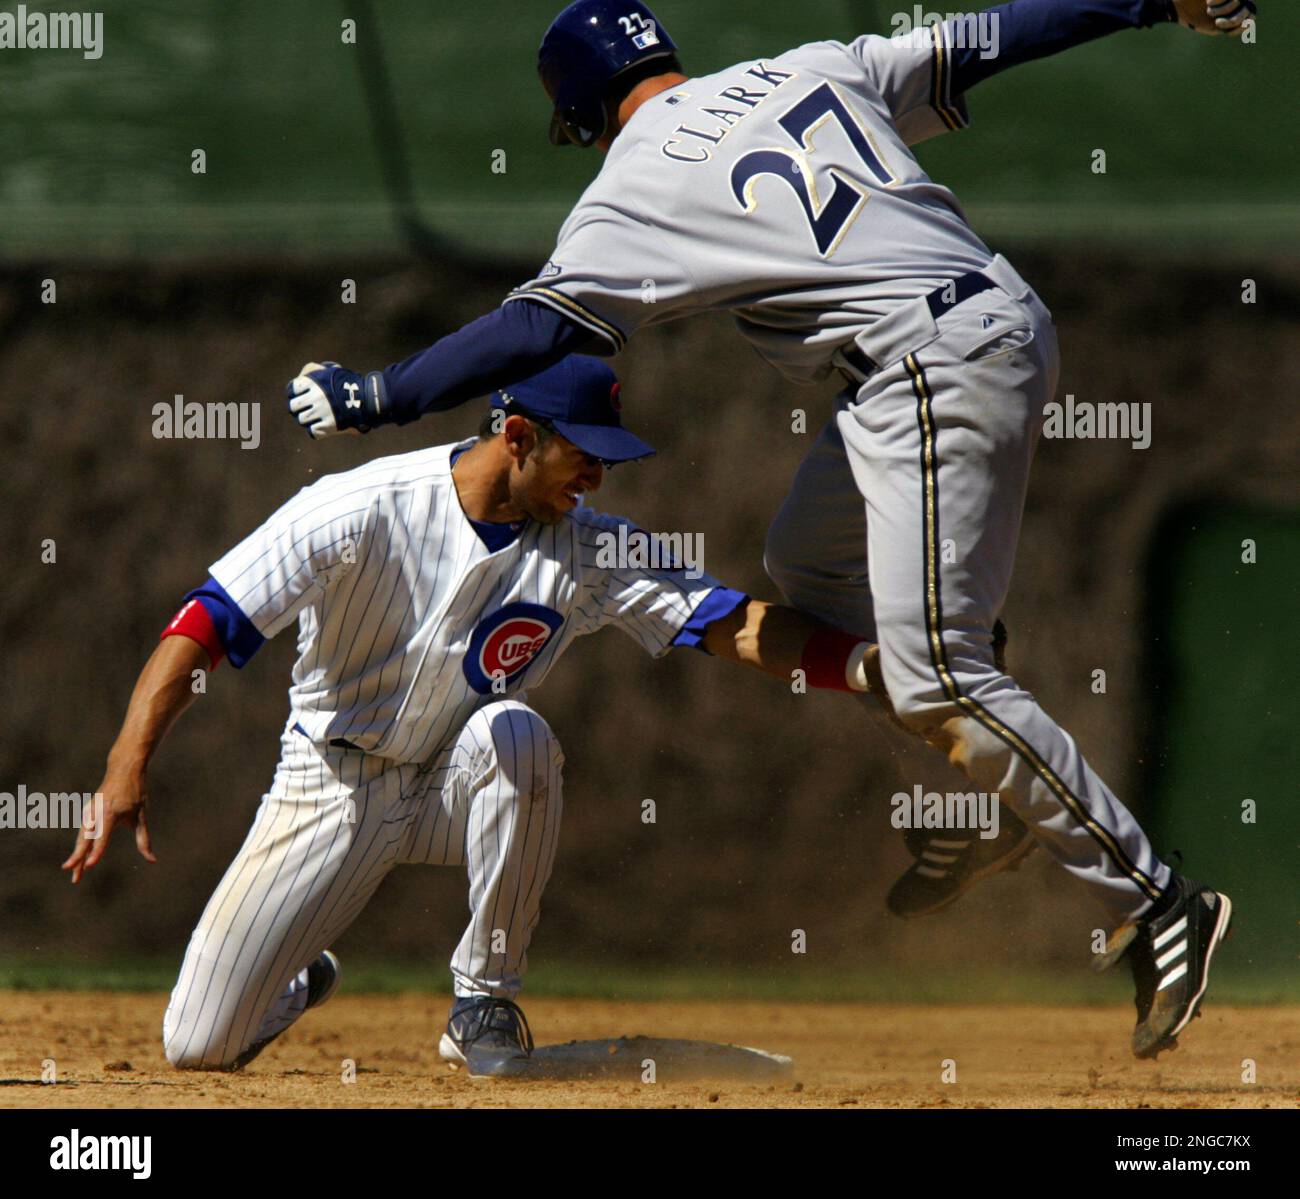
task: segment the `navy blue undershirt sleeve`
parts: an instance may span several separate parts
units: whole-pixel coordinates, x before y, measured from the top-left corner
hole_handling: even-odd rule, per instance
[[[748,602],[750,596],[719,585],[710,591],[696,607],[687,622],[669,644],[673,647],[691,647],[709,653],[702,642],[708,626],[717,620],[729,615],[742,604]]]
[[[582,352],[584,347],[600,351],[605,348],[597,336],[549,307],[532,302],[506,304],[399,363],[388,366],[381,372],[394,424],[407,424],[428,413],[449,410],[474,397],[485,395],[541,372],[572,353]]]
[[[960,95],[978,83],[1010,67],[1051,55],[1123,29],[1147,27],[1170,21],[1168,0],[1011,0],[978,13],[982,21],[997,13],[997,53],[983,58],[979,46],[968,45],[951,49],[953,96]]]
[[[187,594],[184,600],[198,600],[210,616],[232,666],[242,668],[266,640],[220,584],[210,576],[203,585]]]

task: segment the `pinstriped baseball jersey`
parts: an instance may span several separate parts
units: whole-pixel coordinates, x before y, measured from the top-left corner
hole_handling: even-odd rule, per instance
[[[572,639],[613,623],[654,655],[662,655],[717,583],[707,576],[691,579],[684,570],[613,566],[602,538],[629,522],[579,507],[553,527],[529,521],[512,544],[490,553],[461,508],[451,473],[452,444],[381,459],[306,487],[210,569],[212,576],[262,635],[270,638],[297,618],[299,656],[293,670],[290,720],[320,747],[336,740],[398,762],[424,762],[451,743],[477,708],[507,697],[519,699],[541,682]]]
[[[826,376],[833,351],[894,306],[987,264],[993,255],[969,227],[953,193],[928,178],[909,148],[927,137],[968,124],[965,108],[950,95],[950,32],[945,28],[912,38],[862,37],[847,45],[832,41],[808,44],[772,59],[737,65],[656,96],[641,106],[618,135],[599,174],[561,229],[554,255],[540,275],[508,296],[554,307],[599,335],[615,353],[637,328],[705,309],[729,309],[759,352],[791,378],[803,381]]]

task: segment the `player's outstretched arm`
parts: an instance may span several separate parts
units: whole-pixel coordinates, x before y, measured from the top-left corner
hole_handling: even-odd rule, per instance
[[[104,778],[97,789],[103,803],[89,805],[73,851],[61,866],[70,872],[74,884],[101,860],[115,827],[134,827],[137,850],[149,862],[157,861],[152,851],[145,816],[148,764],[170,728],[196,697],[192,684],[194,670],[209,670],[212,661],[206,648],[186,636],[167,636],[159,643],[138,677],[121,730],[109,754]]]
[[[877,646],[863,638],[836,630],[793,608],[750,599],[707,626],[703,639],[704,648],[715,656],[749,666],[789,682],[797,671],[803,671],[809,686],[858,691],[884,690],[879,673]]]
[[[976,84],[1012,66],[1038,59],[1125,29],[1142,28],[1176,21],[1201,33],[1239,36],[1256,11],[1254,0],[1015,0],[948,21],[952,61],[952,93],[963,94]],[[985,38],[961,36],[963,22],[979,21],[985,31],[996,31],[991,50]]]
[[[382,424],[407,424],[428,413],[449,410],[477,396],[486,395],[545,370],[569,354],[592,348],[605,353],[591,332],[540,303],[507,303],[405,360],[381,370],[359,373],[333,362],[308,362],[285,388],[289,410],[313,438],[368,431]]]

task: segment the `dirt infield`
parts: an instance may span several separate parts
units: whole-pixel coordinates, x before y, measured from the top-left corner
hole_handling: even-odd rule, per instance
[[[558,1083],[471,1079],[438,1060],[435,1042],[448,1002],[438,995],[340,996],[284,1035],[242,1074],[183,1073],[167,1066],[158,1037],[166,997],[155,993],[0,992],[0,1107],[388,1107],[1139,1107],[1300,1107],[1300,1010],[1293,1007],[1211,1007],[1185,1036],[1181,1048],[1153,1063],[1136,1062],[1127,1051],[1130,1012],[1124,1008],[861,1005],[796,1003],[642,1003],[538,999],[527,1004],[538,1045],[636,1035],[689,1038],[759,1047],[794,1057],[793,1075],[775,1083],[598,1081]],[[55,1085],[40,1081],[46,1059],[54,1061]],[[356,1062],[355,1083],[342,1082],[345,1059]],[[1244,1060],[1256,1063],[1256,1083],[1243,1082]],[[940,1081],[947,1060],[955,1064],[955,1082]]]

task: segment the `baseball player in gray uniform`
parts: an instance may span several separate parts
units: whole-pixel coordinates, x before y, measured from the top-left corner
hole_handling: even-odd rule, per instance
[[[872,644],[820,625],[806,614],[746,597],[673,560],[629,522],[582,507],[582,496],[599,488],[606,466],[654,453],[621,423],[618,383],[599,359],[574,356],[496,396],[478,438],[373,462],[306,487],[211,567],[209,579],[190,594],[140,675],[99,789],[106,799],[102,836],[82,832],[65,866],[76,882],[102,858],[114,828],[133,826],[141,855],[153,861],[145,814],[147,765],[171,726],[195,698],[192,675],[227,658],[241,668],[265,641],[296,622],[298,649],[279,765],[248,837],[214,893],[193,934],[163,1022],[165,1054],[177,1067],[238,1069],[337,987],[340,963],[328,948],[355,919],[391,868],[403,862],[466,866],[471,918],[451,960],[455,999],[440,1049],[443,1057],[481,1071],[532,1050],[531,1032],[516,1002],[560,831],[562,753],[552,730],[526,701],[574,638],[614,624],[655,656],[688,645],[789,679],[801,667],[811,685],[866,692],[875,673]]]
[[[982,877],[1014,863],[1036,839],[1098,899],[1115,931],[1099,964],[1129,959],[1137,988],[1133,1051],[1145,1058],[1171,1046],[1200,1006],[1213,956],[1232,919],[1227,896],[1173,873],[1068,735],[998,663],[996,625],[1009,586],[1031,459],[1058,376],[1057,338],[1048,310],[1026,281],[972,231],[954,194],[928,177],[911,150],[920,141],[968,125],[967,91],[998,71],[1121,30],[1178,22],[1207,33],[1238,35],[1255,13],[1251,0],[1018,0],[896,37],[817,42],[697,78],[683,73],[669,32],[639,0],[578,0],[558,16],[542,42],[538,72],[553,106],[551,142],[600,148],[605,163],[561,229],[551,261],[493,312],[403,362],[364,374],[337,367],[304,371],[290,385],[290,408],[314,437],[408,421],[451,406],[577,349],[616,354],[639,328],[711,309],[726,309],[762,356],[794,381],[844,377],[834,414],[810,450],[766,541],[767,570],[790,602],[840,628],[871,631],[877,640],[886,689],[897,717],[1015,811],[994,843],[940,832],[919,841],[919,859],[890,896],[900,914],[935,911]],[[979,26],[997,31],[993,54]]]

